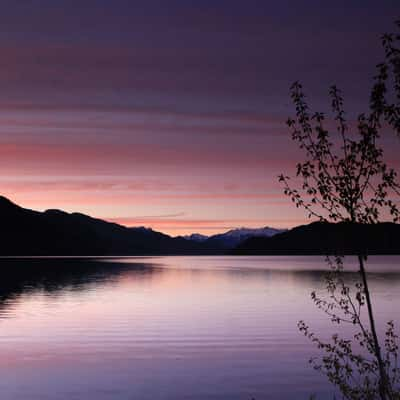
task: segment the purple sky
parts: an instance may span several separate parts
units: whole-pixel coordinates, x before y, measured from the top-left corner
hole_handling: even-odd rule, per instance
[[[394,20],[400,16],[398,1],[341,1],[328,3],[319,1],[197,1],[167,1],[32,1],[3,0],[0,16],[0,43],[2,54],[0,65],[0,178],[3,194],[24,206],[38,209],[55,208],[82,212],[132,225],[146,225],[175,235],[195,231],[209,233],[241,226],[292,226],[305,221],[303,214],[295,210],[283,196],[275,176],[281,172],[290,172],[299,157],[284,122],[293,111],[288,94],[290,84],[295,80],[303,81],[312,104],[316,109],[325,110],[329,104],[326,94],[330,84],[336,83],[343,89],[351,117],[364,109],[375,65],[382,57],[378,36],[392,29]]]

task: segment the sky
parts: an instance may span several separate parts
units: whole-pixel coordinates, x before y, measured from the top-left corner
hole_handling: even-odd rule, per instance
[[[330,85],[335,83],[343,89],[350,116],[364,111],[376,65],[382,58],[379,36],[393,28],[393,22],[400,14],[398,1],[270,1],[200,0],[196,1],[74,0],[3,0],[0,26],[0,193],[24,207],[41,210],[54,208],[83,213],[132,226],[148,226],[172,235],[194,233],[210,234],[238,227],[291,227],[306,222],[305,215],[284,197],[276,176],[282,172],[290,174],[301,157],[284,122],[294,113],[289,96],[289,85],[296,80],[303,82],[312,107],[324,112],[330,104],[327,94]]]

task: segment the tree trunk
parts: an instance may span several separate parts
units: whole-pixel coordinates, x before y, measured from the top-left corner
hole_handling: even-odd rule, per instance
[[[368,314],[373,341],[373,345],[379,369],[379,391],[381,400],[386,400],[389,398],[386,396],[390,395],[386,373],[383,362],[377,334],[376,331],[375,322],[373,314],[372,306],[366,273],[364,263],[363,256],[358,254],[359,266],[364,288],[367,306],[368,310]]]

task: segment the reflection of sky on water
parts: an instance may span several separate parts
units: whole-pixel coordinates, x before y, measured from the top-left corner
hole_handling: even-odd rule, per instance
[[[0,387],[3,399],[80,399],[92,397],[99,399],[178,399],[223,399],[272,398],[288,399],[307,398],[307,394],[324,386],[324,380],[307,366],[307,359],[313,353],[308,343],[297,331],[296,324],[299,319],[306,319],[323,337],[332,331],[327,319],[313,307],[309,295],[311,290],[323,288],[323,274],[320,258],[256,257],[158,257],[100,261],[82,260],[40,260],[2,261],[4,270],[10,271],[1,283],[0,336]],[[397,317],[395,306],[400,298],[400,274],[394,270],[395,258],[378,258],[373,261],[371,280],[378,321]],[[357,275],[348,272],[346,279],[353,280]]]

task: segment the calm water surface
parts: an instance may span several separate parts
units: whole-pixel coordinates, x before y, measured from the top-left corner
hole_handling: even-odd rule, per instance
[[[322,337],[331,334],[332,325],[314,307],[310,299],[310,291],[321,288],[325,266],[321,257],[142,257],[134,258],[87,260],[60,259],[56,260],[1,260],[3,273],[0,291],[0,398],[4,400],[89,400],[219,399],[223,400],[306,399],[313,392],[324,398],[332,392],[322,376],[310,369],[307,360],[315,351],[297,329],[297,321],[304,318]],[[369,260],[375,310],[380,323],[390,319],[400,320],[400,257],[376,257]],[[347,265],[354,265],[354,259],[347,259]],[[354,279],[354,274],[348,272],[347,279]]]

